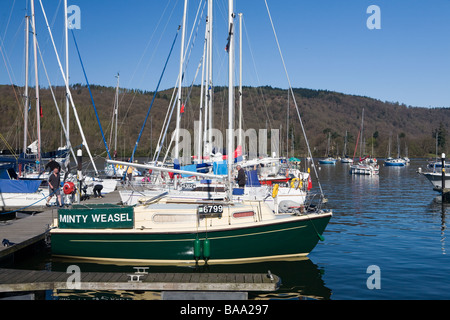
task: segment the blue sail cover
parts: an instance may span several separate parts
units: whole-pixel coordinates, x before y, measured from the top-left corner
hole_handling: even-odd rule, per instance
[[[228,173],[228,171],[227,162],[214,162],[213,165],[213,173],[216,175],[227,175]]]
[[[40,180],[16,180],[0,179],[0,193],[32,193],[36,192],[40,185],[42,181]]]
[[[247,179],[246,186],[253,187],[260,187],[261,185],[258,178],[256,169],[251,171],[247,171],[246,173],[247,175]]]

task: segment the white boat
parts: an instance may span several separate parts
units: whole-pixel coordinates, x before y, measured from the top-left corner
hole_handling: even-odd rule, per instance
[[[177,200],[195,199],[199,200],[218,201],[224,201],[227,197],[226,187],[223,183],[211,182],[211,183],[195,181],[185,181],[181,180],[179,189],[175,189],[171,183],[161,188],[161,184],[157,185],[134,185],[133,187],[119,188],[119,193],[121,197],[122,203],[129,205],[135,205],[139,203],[146,203],[162,194],[166,194],[171,198]],[[247,184],[243,189],[235,188],[233,194],[233,200],[256,200],[263,201],[269,205],[270,209],[277,212],[286,210],[286,208],[297,207],[301,205],[305,202],[307,194],[307,186],[308,176],[302,180],[295,178],[285,186],[266,184],[261,184],[256,176],[256,171],[247,172]]]
[[[350,174],[367,175],[378,175],[379,173],[379,167],[377,163],[376,159],[369,156],[367,156],[363,158],[359,157],[359,162],[350,166]],[[362,117],[360,133],[359,133],[356,145],[355,146],[355,155],[356,153],[356,149],[358,145],[360,134],[361,136],[363,132],[364,116],[364,108],[362,111]],[[361,147],[362,149],[362,145],[360,145],[360,152],[362,155]]]
[[[407,163],[404,159],[400,158],[391,159],[393,158],[385,160],[384,165],[387,166],[391,166],[402,167],[406,166],[406,162]]]
[[[348,157],[345,157],[341,159],[341,163],[353,163],[353,159],[352,159]]]
[[[47,198],[49,194],[48,186],[45,180],[37,179],[18,179],[18,178],[13,168],[7,164],[3,164],[0,169],[0,210],[5,211],[11,211],[15,210],[22,211],[32,211],[41,210],[45,207]]]
[[[372,164],[368,163],[359,163],[350,166],[350,172],[351,174],[370,175],[378,175],[379,173],[379,166],[377,165]]]
[[[433,189],[437,191],[441,191],[442,189],[442,172],[423,172],[422,175],[423,175],[430,181],[433,186]],[[450,173],[445,173],[445,188],[450,188]]]
[[[347,163],[345,164],[352,163],[353,163],[353,159],[347,156],[347,146],[348,134],[346,130],[346,133],[344,141],[344,145],[343,156],[340,161],[342,162],[340,163]]]

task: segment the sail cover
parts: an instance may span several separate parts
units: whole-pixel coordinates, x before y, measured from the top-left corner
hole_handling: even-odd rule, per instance
[[[42,181],[40,180],[16,180],[0,179],[0,193],[32,193],[36,192],[40,185]]]

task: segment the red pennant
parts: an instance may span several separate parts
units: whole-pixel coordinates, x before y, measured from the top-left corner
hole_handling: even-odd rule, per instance
[[[180,113],[182,114],[183,112],[184,114],[185,108],[184,104],[182,104]]]
[[[40,117],[43,118],[43,113],[41,104],[39,105]]]

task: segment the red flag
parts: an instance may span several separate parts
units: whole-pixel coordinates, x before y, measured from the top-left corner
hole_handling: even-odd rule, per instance
[[[310,174],[308,178],[308,183],[307,190],[310,191],[308,190],[312,189],[312,182]]]
[[[242,156],[242,146],[238,146],[235,151],[234,154],[234,158],[236,158],[240,156]]]
[[[39,104],[40,117],[43,118],[43,113],[41,104]]]
[[[181,114],[184,113],[185,109],[185,108],[184,104],[182,104],[180,112]]]

